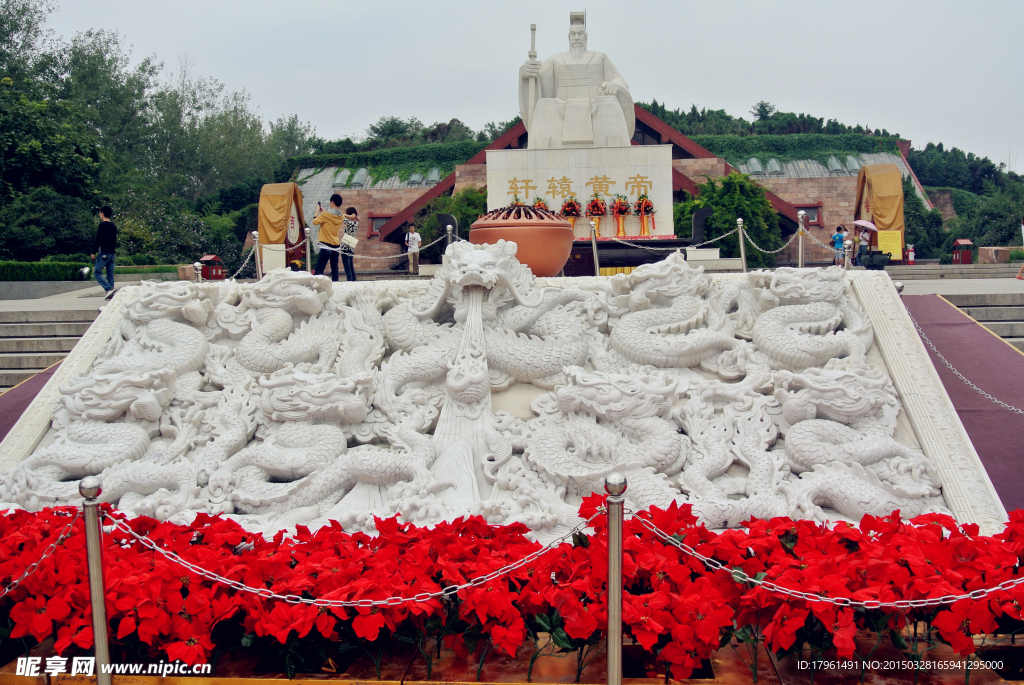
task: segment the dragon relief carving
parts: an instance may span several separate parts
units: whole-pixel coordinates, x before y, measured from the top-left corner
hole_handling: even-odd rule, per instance
[[[917,450],[894,439],[901,404],[885,370],[868,362],[873,332],[841,269],[785,269],[714,279],[676,254],[623,275],[578,284],[571,279],[540,280],[516,260],[514,242],[491,245],[453,244],[431,282],[338,284],[302,272],[272,271],[257,283],[145,283],[89,373],[63,385],[49,432],[30,457],[0,476],[0,502],[28,509],[78,501],[77,480],[92,474],[103,480],[103,498],[129,513],[185,522],[201,511],[236,517],[246,528],[267,533],[337,521],[348,528],[372,531],[374,517],[395,514],[423,525],[475,513],[494,523],[522,521],[543,538],[574,522],[581,498],[603,488],[603,476],[616,469],[629,478],[628,498],[634,508],[687,502],[709,527],[736,526],[755,515],[855,520],[866,514],[944,512],[936,466]]]

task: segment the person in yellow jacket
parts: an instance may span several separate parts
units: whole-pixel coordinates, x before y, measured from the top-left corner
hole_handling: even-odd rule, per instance
[[[335,193],[330,196],[330,208],[325,211],[319,204],[312,224],[320,226],[319,235],[319,252],[314,274],[323,275],[329,260],[332,272],[332,281],[339,281],[339,274],[340,232],[343,228],[344,217],[341,210],[343,199],[339,194]]]

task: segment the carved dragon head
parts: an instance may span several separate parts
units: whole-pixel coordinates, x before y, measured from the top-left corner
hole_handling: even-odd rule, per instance
[[[455,320],[460,323],[465,317],[469,289],[475,287],[484,289],[483,316],[485,320],[494,320],[497,310],[511,303],[527,306],[538,306],[541,300],[539,291],[535,288],[535,278],[530,271],[515,258],[518,246],[514,243],[500,240],[494,245],[476,245],[461,241],[453,244],[447,248],[445,255],[448,261],[436,274],[427,295],[409,310],[420,319],[435,318],[446,303],[455,309]]]

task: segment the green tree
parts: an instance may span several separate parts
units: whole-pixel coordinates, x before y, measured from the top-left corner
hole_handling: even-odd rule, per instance
[[[301,122],[297,114],[293,114],[289,116],[283,116],[270,123],[270,131],[267,142],[272,151],[276,153],[281,161],[292,157],[312,154],[318,141],[315,128],[307,122]]]
[[[710,206],[715,211],[706,221],[705,241],[733,231],[737,227],[736,218],[744,219],[744,230],[753,242],[765,250],[773,250],[783,246],[777,214],[766,197],[765,190],[750,180],[747,175],[735,172],[718,179],[709,179],[705,184],[698,184],[701,194],[674,206],[674,224],[676,236],[690,238],[693,213],[701,207]],[[772,268],[775,263],[774,255],[765,254],[756,249],[748,242],[746,247],[747,265],[752,268]],[[720,247],[723,257],[739,257],[738,235],[734,234],[708,247]]]
[[[51,51],[52,33],[45,25],[48,17],[55,9],[53,0],[0,0],[0,78],[10,78],[19,89],[33,88],[52,81],[54,76],[55,62]],[[39,92],[32,95],[38,97]]]
[[[943,243],[945,239],[945,234],[941,212],[937,209],[928,210],[922,199],[916,194],[912,178],[908,175],[903,177],[904,210],[905,228],[905,243],[915,245],[915,258],[939,258],[943,253]]]
[[[769,119],[776,113],[777,109],[775,106],[765,101],[758,101],[753,107],[750,113],[753,117],[755,121],[764,121]]]
[[[92,197],[99,170],[99,153],[94,137],[81,120],[74,108],[61,101],[32,99],[15,87],[11,79],[4,78],[0,80],[0,203],[42,186],[49,186],[60,194],[78,197]]]
[[[457,194],[451,195],[445,194],[436,198],[418,212],[413,220],[425,246],[446,233],[446,228],[436,216],[440,213],[451,214],[457,218],[460,237],[465,239],[468,235],[471,224],[487,211],[487,193],[485,189],[467,188]],[[422,252],[420,258],[439,263],[446,247],[444,241]]]
[[[62,195],[48,187],[41,187],[16,197],[0,206],[0,260],[36,261],[46,256],[94,251],[94,241],[97,222],[87,202],[81,198]]]

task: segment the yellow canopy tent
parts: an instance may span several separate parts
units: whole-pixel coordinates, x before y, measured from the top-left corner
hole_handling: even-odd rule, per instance
[[[866,220],[875,224],[879,232],[872,233],[871,244],[876,246],[883,252],[892,252],[892,260],[902,260],[904,240],[904,201],[902,181],[902,174],[895,164],[878,164],[861,166],[857,182],[857,203],[855,209],[855,220]]]
[[[264,185],[261,190],[258,211],[258,230],[264,272],[286,266],[287,262],[297,260],[304,266],[305,253],[304,236],[305,223],[302,208],[302,194],[297,184],[290,182]]]

